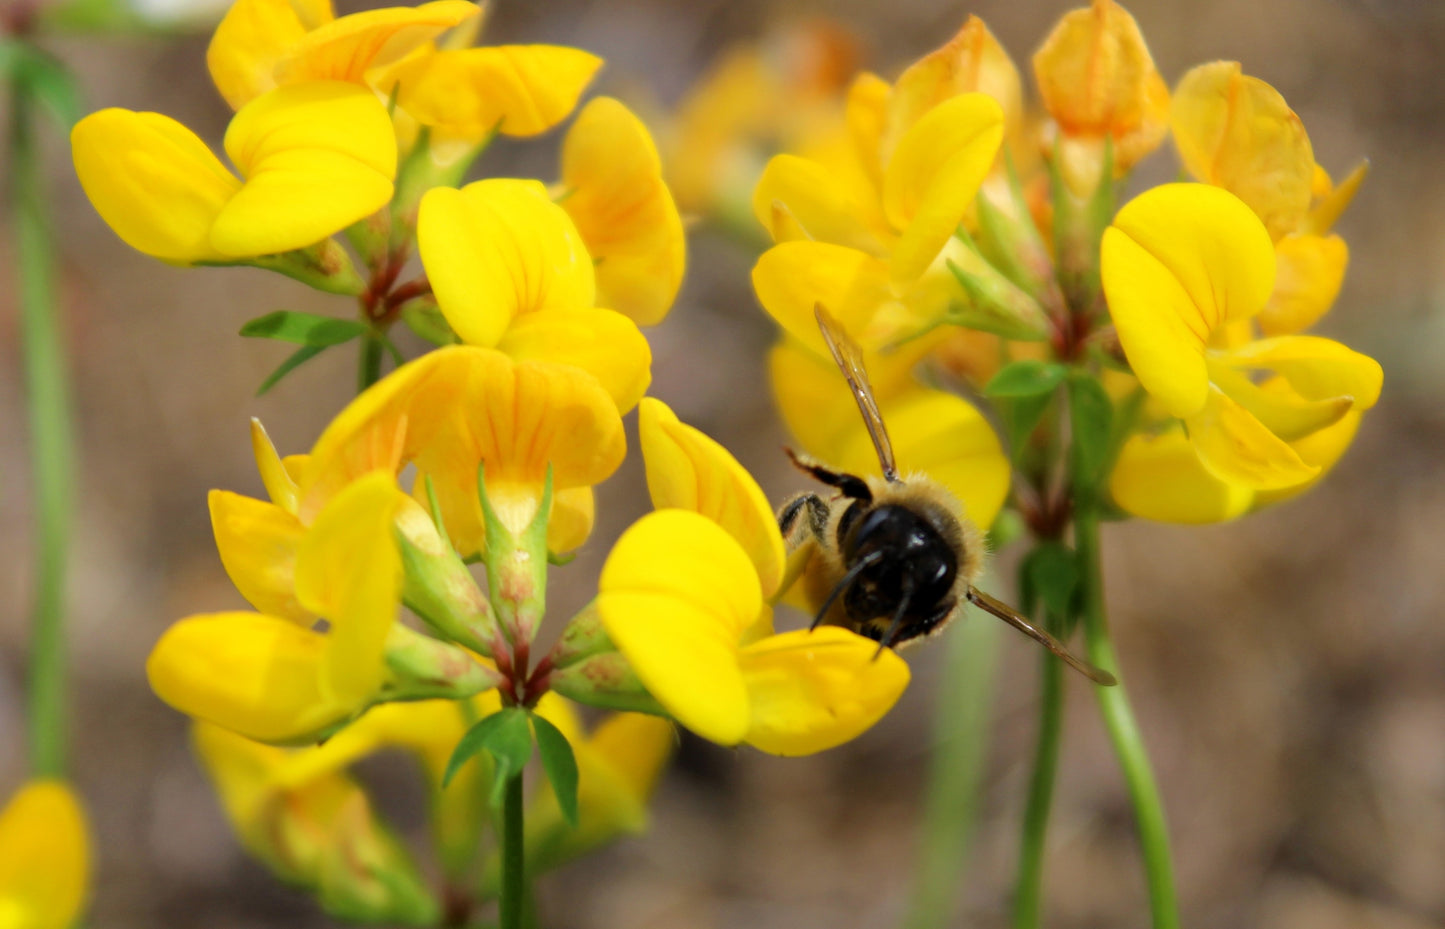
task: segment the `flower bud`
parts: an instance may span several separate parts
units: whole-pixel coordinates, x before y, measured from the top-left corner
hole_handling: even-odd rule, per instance
[[[410,700],[436,698],[462,699],[496,687],[504,680],[496,670],[475,660],[464,649],[440,641],[398,624],[392,628],[387,644],[386,661],[392,676],[384,693],[384,699]]]

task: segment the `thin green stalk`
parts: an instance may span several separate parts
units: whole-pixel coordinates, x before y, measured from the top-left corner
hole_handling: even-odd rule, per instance
[[[1045,650],[1042,654],[1039,721],[1027,802],[1021,837],[1020,854],[1012,924],[1017,929],[1031,929],[1040,925],[1045,844],[1060,750],[1064,690],[1063,685],[1063,663]]]
[[[522,776],[519,772],[508,778],[503,803],[502,868],[502,882],[500,902],[500,929],[522,929],[529,894],[526,888]]]
[[[1167,826],[1162,801],[1128,697],[1108,632],[1101,569],[1098,515],[1095,502],[1079,500],[1075,521],[1075,540],[1083,592],[1083,626],[1088,657],[1094,664],[1118,677],[1118,686],[1094,688],[1118,760],[1124,773],[1135,814],[1151,904],[1154,929],[1176,929],[1180,925]]]
[[[73,442],[65,355],[57,322],[53,278],[54,262],[48,217],[43,191],[43,173],[36,135],[38,103],[22,70],[12,85],[11,141],[11,173],[28,414],[31,431],[31,458],[36,520],[35,598],[31,641],[28,726],[32,769],[37,776],[60,776],[65,766],[65,697],[64,610],[73,481]]]
[[[958,620],[947,635],[948,648],[938,694],[934,738],[935,745],[923,815],[919,858],[909,909],[904,924],[909,929],[940,929],[953,923],[978,804],[978,793],[987,753],[993,676],[1001,626],[989,617],[975,615]]]
[[[370,335],[366,335],[359,338],[360,346],[359,371],[358,378],[358,393],[364,391],[380,379],[383,350],[381,339]]]

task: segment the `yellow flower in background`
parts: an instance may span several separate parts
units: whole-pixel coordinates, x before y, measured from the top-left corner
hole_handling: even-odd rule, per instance
[[[597,302],[626,315],[640,326],[656,325],[668,314],[681,284],[685,268],[686,248],[682,222],[663,177],[660,158],[646,126],[618,100],[600,96],[587,104],[567,132],[562,149],[558,200],[573,222],[595,264]]]
[[[1198,180],[1227,189],[1248,204],[1263,221],[1275,244],[1277,275],[1274,291],[1257,320],[1265,335],[1291,334],[1305,330],[1326,313],[1340,291],[1348,261],[1348,247],[1338,235],[1327,234],[1364,178],[1365,165],[1360,165],[1338,189],[1315,161],[1306,129],[1278,92],[1262,80],[1243,74],[1238,62],[1220,61],[1194,67],[1180,81],[1171,104],[1171,129],[1186,170]]]
[[[624,413],[637,403],[650,383],[650,350],[636,323],[617,311],[596,307],[597,273],[583,237],[566,211],[551,200],[539,181],[491,178],[459,189],[435,187],[422,198],[417,228],[419,252],[440,309],[461,340],[469,345],[496,349],[520,361],[543,361],[575,366],[596,378]]]
[[[330,0],[237,0],[217,27],[207,51],[207,62],[214,84],[234,110],[278,86],[316,81],[344,81],[366,85],[369,73],[397,61],[426,44],[446,30],[478,15],[479,6],[466,0],[438,0],[415,7],[388,7],[335,18]]]
[[[309,526],[295,549],[294,592],[300,615],[282,616],[239,612],[197,615],[180,620],[163,635],[147,661],[147,675],[155,693],[177,710],[258,740],[276,743],[308,741],[358,714],[379,697],[388,674],[384,659],[387,641],[398,614],[402,568],[392,529],[401,497],[390,474],[374,474],[356,481],[337,494]],[[324,633],[310,627],[312,618],[324,617],[331,625]]]
[[[635,523],[615,545],[603,569],[596,606],[608,634],[652,695],[683,725],[719,744],[747,743],[775,755],[811,754],[853,739],[889,711],[909,682],[908,666],[890,650],[876,656],[878,644],[837,626],[775,634],[766,598],[778,593],[784,562],[781,536],[760,489],[724,448],[682,423],[659,401],[647,400],[640,410],[640,435],[655,505],[662,508]]]
[[[81,185],[98,213],[127,244],[146,254],[177,264],[234,261],[311,246],[377,210],[392,198],[397,145],[385,107],[369,90],[332,81],[280,88],[255,99],[234,116],[225,136],[225,150],[242,177],[235,177],[195,134],[167,116],[111,108],[84,117],[71,132],[72,154]]]
[[[1322,466],[1308,461],[1290,444],[1338,423],[1352,410],[1368,409],[1377,400],[1383,376],[1378,363],[1330,340],[1302,335],[1238,341],[1238,326],[1261,312],[1274,287],[1274,247],[1263,224],[1241,200],[1219,188],[1197,184],[1169,184],[1147,191],[1122,208],[1104,235],[1101,254],[1103,286],[1122,347],[1142,387],[1173,417],[1184,420],[1190,444],[1205,470],[1227,484],[1262,491],[1295,487],[1319,475]],[[1267,389],[1250,375],[1269,371],[1281,378]]]
[[[591,529],[593,513],[592,487],[612,475],[625,454],[625,437],[616,404],[592,376],[575,366],[538,361],[516,361],[498,351],[467,346],[453,346],[433,351],[397,369],[357,397],[328,426],[310,452],[298,489],[298,511],[303,522],[357,477],[378,470],[391,477],[413,463],[419,472],[414,491],[424,501],[426,478],[431,477],[448,536],[462,555],[474,555],[484,547],[484,525],[477,485],[479,467],[484,466],[488,497],[504,523],[516,531],[526,526],[537,511],[550,465],[554,490],[548,540],[552,551],[568,551],[583,543]]]
[[[1042,102],[1057,127],[1061,173],[1068,188],[1078,197],[1085,197],[1100,183],[1106,138],[1110,143],[1115,177],[1120,177],[1159,146],[1168,130],[1170,96],[1134,18],[1112,0],[1094,0],[1090,7],[1074,10],[1064,15],[1033,57],[1033,69]]]
[[[90,875],[90,846],[85,812],[77,795],[66,782],[50,779],[30,780],[13,795],[0,812],[0,926],[16,929],[68,929],[78,921],[85,904]]]

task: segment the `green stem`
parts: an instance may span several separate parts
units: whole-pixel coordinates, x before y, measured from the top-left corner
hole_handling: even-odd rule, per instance
[[[1146,752],[1138,725],[1128,700],[1124,682],[1108,632],[1101,569],[1098,514],[1095,501],[1079,499],[1075,522],[1075,541],[1083,591],[1083,625],[1088,657],[1094,664],[1118,677],[1117,687],[1094,687],[1105,724],[1124,774],[1135,813],[1149,891],[1154,929],[1177,929],[1179,921],[1167,826],[1162,800]]]
[[[43,186],[43,171],[36,136],[37,99],[23,73],[13,84],[11,124],[11,173],[28,409],[30,423],[37,540],[29,692],[29,732],[32,769],[39,776],[61,776],[65,765],[65,646],[63,625],[73,476],[73,442],[65,356],[56,316],[51,239]]]
[[[1040,925],[1045,844],[1060,750],[1063,702],[1063,663],[1048,652],[1043,652],[1040,685],[1040,715],[1026,810],[1022,830],[1013,921],[1014,929],[1031,929]],[[1055,624],[1050,624],[1050,631],[1056,631]]]
[[[957,620],[947,634],[946,672],[941,678],[934,729],[934,749],[923,816],[919,861],[905,926],[909,929],[940,929],[953,923],[978,803],[978,792],[987,753],[993,674],[1001,626],[988,617],[974,616]]]
[[[522,776],[519,772],[508,778],[503,802],[502,881],[500,904],[500,929],[522,929],[528,894],[525,876],[525,860]]]
[[[360,345],[359,371],[358,378],[358,393],[364,391],[380,379],[383,353],[383,346],[380,338],[370,335],[365,335],[359,339]]]

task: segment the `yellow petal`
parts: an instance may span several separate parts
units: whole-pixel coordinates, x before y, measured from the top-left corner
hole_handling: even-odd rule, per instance
[[[684,510],[662,510],[645,516],[622,535],[606,561],[599,584],[598,610],[610,638],[627,659],[648,691],[682,724],[707,739],[730,746],[742,740],[749,728],[748,696],[737,660],[738,637],[764,606],[756,572],[746,553],[726,531],[704,516]]]
[[[1167,184],[1147,191],[1122,208],[1104,234],[1101,250],[1101,276],[1110,311],[1129,362],[1147,391],[1164,402],[1174,416],[1187,416],[1205,404],[1208,381],[1203,354],[1215,329],[1228,321],[1251,318],[1265,305],[1274,284],[1274,249],[1262,224],[1240,200],[1218,188],[1195,184]]]
[[[1205,469],[1184,431],[1176,428],[1153,436],[1141,433],[1132,436],[1124,443],[1110,478],[1110,491],[1116,503],[1131,515],[1160,522],[1202,524],[1228,521],[1246,513],[1257,494],[1248,488],[1221,481]]]
[[[1267,429],[1258,419],[1239,404],[1211,385],[1206,402],[1201,410],[1185,418],[1190,440],[1203,466],[1217,478],[1227,483],[1254,490],[1278,489],[1300,484],[1319,473],[1319,468],[1306,464],[1290,446]]]
[[[271,501],[286,512],[294,514],[297,510],[299,491],[294,478],[279,455],[259,419],[252,417],[250,433],[253,451],[262,480]]]
[[[359,12],[342,17],[310,31],[288,48],[275,67],[275,78],[281,85],[321,81],[340,81],[363,84],[369,70],[393,63],[439,36],[444,31],[479,14],[478,4],[464,0],[435,0],[415,7],[389,7]]]
[[[291,0],[236,0],[218,26],[207,49],[207,63],[213,82],[233,110],[277,86],[274,69],[282,57],[310,31],[332,21],[334,17],[329,0],[308,0],[302,3]]]
[[[1261,329],[1267,335],[1284,335],[1303,331],[1320,319],[1332,306],[1342,285],[1348,261],[1348,249],[1343,239],[1336,235],[1289,234],[1276,243],[1277,274],[1274,290],[1267,305],[1258,318]]]
[[[1306,399],[1320,400],[1343,396],[1352,397],[1356,409],[1368,409],[1377,402],[1383,384],[1383,371],[1378,362],[1333,340],[1311,336],[1283,336],[1275,338],[1258,340],[1219,356],[1223,362],[1240,367],[1272,370],[1283,376],[1293,390]]]
[[[6,926],[21,929],[69,929],[79,917],[85,902],[90,873],[88,827],[80,799],[66,783],[51,779],[32,779],[15,793],[0,813],[0,918]]]
[[[788,154],[779,154],[769,161],[758,181],[752,198],[753,213],[777,243],[803,237],[873,253],[880,249],[868,227],[858,218],[860,208],[851,190],[825,166],[815,161]],[[793,222],[801,229],[801,236],[792,227]]]
[[[646,397],[639,408],[639,440],[646,465],[647,483],[655,509],[677,508],[698,513],[721,525],[744,549],[755,566],[764,598],[772,596],[780,583],[785,560],[784,548],[774,513],[764,493],[753,478],[724,447],[700,431],[681,422],[664,402]]]
[[[1198,179],[1227,189],[1252,207],[1275,239],[1300,228],[1309,207],[1315,163],[1309,139],[1298,117],[1274,88],[1260,79],[1244,75],[1238,62],[1220,61],[1196,66],[1181,79],[1172,101],[1170,119],[1175,141],[1186,169]]]
[[[946,392],[917,387],[880,406],[905,481],[910,473],[919,472],[940,483],[958,499],[966,516],[980,527],[988,528],[1001,509],[1008,492],[1011,467],[992,428],[980,412],[962,398]],[[850,430],[835,459],[828,462],[850,473],[881,475],[881,470],[871,441],[859,420],[857,427]]]
[[[422,198],[418,220],[418,241],[420,255],[442,312],[464,343],[494,347],[517,315],[551,309],[588,309],[594,306],[595,284],[592,260],[571,218],[549,199],[540,182],[493,178],[458,189],[435,187]]]
[[[1304,231],[1317,235],[1324,235],[1329,231],[1353,199],[1369,170],[1369,160],[1364,160],[1357,165],[1338,186],[1328,187],[1328,175],[1325,175],[1326,187],[1322,192],[1317,184],[1312,190],[1318,201],[1311,210],[1304,227]],[[1316,165],[1317,176],[1325,172]]]
[[[1292,446],[1304,462],[1321,469],[1315,478],[1294,486],[1278,490],[1261,491],[1255,495],[1254,508],[1257,509],[1295,497],[1312,487],[1327,474],[1343,456],[1353,442],[1363,416],[1359,409],[1350,411],[1337,423],[1294,442]]]
[[[218,724],[255,740],[277,743],[307,741],[362,709],[364,704],[337,705],[324,699],[319,687],[327,647],[326,636],[280,618],[251,613],[235,612],[191,616],[173,624],[163,635],[149,656],[146,668],[150,686],[162,700],[186,715]]]
[[[684,275],[686,252],[683,226],[672,197],[663,179],[660,158],[646,126],[620,102],[605,96],[590,101],[567,132],[562,151],[561,182],[566,192],[561,204],[573,220],[596,266],[598,302],[627,316],[647,327],[661,322],[671,308]]]
[[[937,104],[963,93],[980,92],[996,100],[1003,110],[1006,133],[1011,136],[1018,130],[1023,113],[1021,82],[1017,69],[1006,51],[977,16],[970,15],[960,30],[947,43],[910,65],[899,77],[888,100],[885,135],[883,149],[885,158],[889,156],[908,129]]]
[[[876,187],[881,189],[883,178],[883,137],[887,120],[887,108],[892,89],[888,82],[869,72],[861,72],[848,88],[845,111],[845,118],[850,138],[864,172]]]
[[[238,112],[227,131],[224,148],[247,181],[216,218],[210,241],[218,251],[237,256],[271,254],[311,245],[374,212],[391,200],[396,166],[396,141],[385,105],[364,87],[332,81],[285,86],[261,96]]]
[[[1062,17],[1033,57],[1033,69],[1044,106],[1066,135],[1122,137],[1149,123],[1156,109],[1160,79],[1147,46],[1133,16],[1111,0],[1094,0],[1090,7],[1072,10]],[[1166,128],[1161,119],[1154,141],[1156,146]]]
[[[522,315],[516,318],[498,343],[496,348],[519,361],[534,360],[574,366],[592,375],[613,399],[620,413],[630,411],[644,395],[651,381],[651,352],[649,344],[632,319],[611,310],[584,308],[550,310]]]
[[[779,244],[767,250],[759,259],[752,272],[753,287],[765,310],[788,334],[821,356],[829,357],[816,321],[815,308],[820,302],[856,340],[868,348],[877,348],[877,338],[870,339],[870,325],[882,305],[892,297],[887,267],[883,262],[861,251],[821,242],[797,241]]]
[[[456,744],[468,728],[466,703],[449,700],[427,700],[407,703],[387,703],[374,707],[322,744],[299,752],[287,753],[284,763],[278,764],[269,779],[279,788],[293,789],[324,776],[342,771],[364,758],[385,748],[401,748],[414,755],[422,764],[430,780],[438,786]]]
[[[267,807],[278,791],[273,775],[285,762],[290,753],[281,748],[257,742],[217,725],[197,720],[191,728],[192,747],[205,767],[230,822],[245,846],[255,854],[266,858],[264,851]]]
[[[676,742],[676,735],[670,722],[655,716],[632,713],[618,713],[605,718],[588,739],[593,754],[610,769],[620,783],[641,803],[645,803],[652,793]]]
[[[273,504],[225,491],[211,490],[208,499],[213,531],[220,556],[227,573],[243,597],[259,611],[309,626],[317,616],[303,608],[294,595],[296,552],[307,530],[294,515]]]
[[[399,610],[403,567],[394,534],[394,519],[403,498],[391,475],[376,472],[354,482],[328,503],[302,541],[295,560],[296,599],[307,609],[330,620],[326,661],[320,688],[326,698],[339,704],[358,704],[375,695],[385,677],[384,658],[387,638]]]
[[[1350,396],[1336,396],[1312,400],[1304,398],[1291,390],[1265,390],[1241,371],[1230,367],[1222,361],[1211,361],[1209,368],[1212,383],[1257,419],[1271,432],[1284,441],[1291,442],[1338,422],[1355,404]]]
[[[71,133],[72,155],[79,180],[96,211],[124,242],[141,252],[171,263],[221,260],[227,257],[210,243],[210,232],[215,219],[242,185],[194,133],[164,115],[111,108],[88,115],[77,123]]]
[[[399,85],[398,105],[421,123],[448,135],[479,141],[494,131],[517,138],[541,134],[567,118],[603,60],[579,49],[558,46],[532,45],[489,47],[442,51],[399,67],[392,73]]]
[[[889,648],[878,654],[878,643],[838,627],[822,627],[813,631],[800,630],[766,638],[743,649],[740,659],[753,717],[744,741],[768,753],[789,756],[812,754],[852,740],[872,726],[892,708],[911,679],[908,665]]]
[[[585,543],[595,522],[595,497],[592,487],[565,488],[555,493],[553,499],[553,507],[548,524],[548,548],[550,552],[561,554],[573,551]]]
[[[979,92],[956,96],[932,108],[904,134],[884,171],[883,202],[888,221],[902,234],[892,251],[889,264],[895,280],[910,280],[919,276],[935,260],[971,205],[992,164],[1003,139],[1003,111],[996,100]]]

